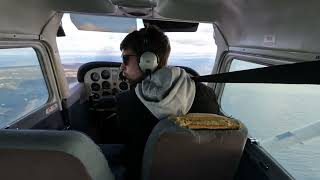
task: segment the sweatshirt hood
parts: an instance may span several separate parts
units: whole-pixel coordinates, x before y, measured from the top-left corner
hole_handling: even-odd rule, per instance
[[[177,67],[163,67],[155,72],[150,76],[146,77],[143,81],[136,85],[135,92],[142,103],[150,110],[152,114],[160,120],[160,119],[187,114],[191,107],[193,103],[195,95],[195,83],[186,72],[185,70]]]

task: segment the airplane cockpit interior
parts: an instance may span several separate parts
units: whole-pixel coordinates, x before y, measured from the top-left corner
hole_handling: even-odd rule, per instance
[[[240,180],[257,179],[267,180],[320,179],[320,121],[319,117],[320,97],[320,23],[317,19],[320,15],[319,2],[262,0],[258,1],[234,0],[70,0],[66,1],[58,0],[0,0],[0,160],[0,180],[74,180],[162,180],[166,179],[203,180]]]

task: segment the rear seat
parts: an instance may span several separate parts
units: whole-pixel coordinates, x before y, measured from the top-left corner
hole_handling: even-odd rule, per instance
[[[241,158],[247,137],[247,129],[240,121],[213,114],[204,114],[196,113],[181,117],[174,120],[163,120],[159,122],[153,130],[146,145],[143,159],[142,172],[142,180],[184,179],[185,180],[203,180],[222,179],[226,180],[233,179]]]
[[[0,179],[21,180],[76,180],[115,180],[109,168],[108,163],[98,147],[93,141],[83,134],[75,131],[59,131],[37,130],[0,130],[0,167],[1,171],[0,175]]]

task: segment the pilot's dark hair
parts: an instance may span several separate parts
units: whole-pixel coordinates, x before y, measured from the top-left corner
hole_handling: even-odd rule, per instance
[[[123,40],[120,45],[120,51],[124,50],[129,49],[133,50],[138,56],[142,56],[143,52],[149,51],[154,53],[158,56],[159,60],[158,68],[160,68],[166,65],[167,65],[168,58],[170,53],[171,49],[170,43],[168,38],[160,29],[155,26],[151,25],[148,26],[148,27],[140,29],[139,31],[134,31],[128,34]]]

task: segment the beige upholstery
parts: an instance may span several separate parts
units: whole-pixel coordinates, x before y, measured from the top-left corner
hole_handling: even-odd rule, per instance
[[[94,144],[86,135],[73,131],[57,131],[35,130],[0,130],[0,167],[1,171],[0,175],[0,179],[13,180],[96,180],[113,180],[114,178],[109,168],[104,156],[100,151],[99,147]]]
[[[240,122],[233,119],[229,119],[232,124],[239,124],[238,128],[226,128],[224,129],[220,127],[217,130],[210,126],[207,128],[202,128],[195,130],[179,126],[179,123],[172,120],[163,120],[159,122],[152,132],[147,142],[143,159],[142,178],[144,180],[161,180],[166,179],[201,180],[224,179],[228,180],[233,178],[239,164],[247,137],[247,128]],[[213,124],[206,117],[203,125]],[[202,114],[201,117],[207,116]]]

